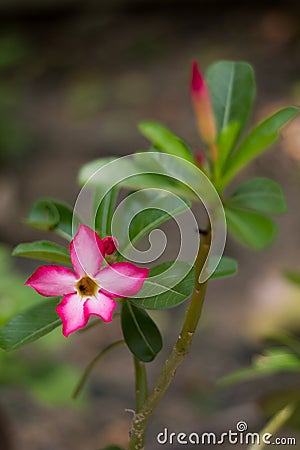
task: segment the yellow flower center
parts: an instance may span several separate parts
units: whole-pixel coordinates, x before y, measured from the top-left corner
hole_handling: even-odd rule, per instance
[[[77,282],[76,287],[77,290],[79,294],[83,297],[95,296],[97,294],[99,287],[95,281],[89,277],[88,276],[84,276]]]

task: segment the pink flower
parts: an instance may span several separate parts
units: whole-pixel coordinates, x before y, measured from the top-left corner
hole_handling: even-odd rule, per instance
[[[133,264],[126,262],[117,263],[101,268],[105,251],[103,242],[95,231],[84,225],[80,225],[79,229],[70,245],[70,255],[74,271],[64,267],[51,265],[39,267],[25,284],[30,286],[43,296],[64,296],[61,302],[56,309],[58,314],[62,320],[63,326],[63,333],[66,337],[80,328],[85,327],[91,315],[100,316],[104,322],[110,322],[117,302],[112,297],[119,298],[135,295],[141,288],[148,275],[148,269],[138,267]]]
[[[209,91],[204,79],[198,67],[197,62],[194,61],[192,67],[191,92],[191,96],[196,116],[198,127],[201,135],[203,139],[206,143],[210,145],[214,143],[217,135],[217,131],[214,114],[211,103]]]

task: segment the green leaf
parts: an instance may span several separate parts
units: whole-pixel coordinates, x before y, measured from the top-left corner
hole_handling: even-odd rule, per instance
[[[57,233],[61,235],[67,239],[72,239],[73,235],[72,230],[72,225],[73,221],[75,227],[79,222],[78,217],[77,219],[74,215],[72,207],[66,204],[55,201],[53,201],[53,203],[57,210],[59,214],[59,221],[56,225],[54,229]]]
[[[142,289],[139,293],[139,297],[129,297],[128,300],[138,307],[153,310],[162,310],[175,307],[187,300],[192,294],[194,286],[194,271],[191,262],[177,261],[168,261],[150,269],[148,278],[145,281]],[[232,276],[237,272],[237,262],[231,258],[223,257],[215,271],[210,278],[211,280],[221,278]]]
[[[286,212],[287,206],[283,192],[279,184],[267,178],[254,178],[245,182],[239,186],[230,198],[226,201],[226,205],[233,208],[252,210],[265,214],[282,214]]]
[[[177,197],[163,190],[157,189],[145,189],[142,191],[134,192],[127,196],[119,208],[118,213],[114,218],[112,223],[113,235],[117,237],[120,251],[127,253],[128,249],[151,231],[159,226],[171,218],[188,210],[190,206],[190,202]]]
[[[168,129],[162,125],[156,122],[150,121],[146,121],[139,124],[139,128],[142,134],[150,140],[154,145],[157,149],[175,156],[181,157],[193,163],[194,163],[194,159],[191,150],[185,142],[177,136],[175,135]]]
[[[53,229],[59,221],[59,214],[57,209],[51,200],[43,199],[35,202],[31,210],[27,219],[26,218],[26,223],[33,227],[44,231],[48,231]]]
[[[221,130],[217,140],[217,147],[219,151],[219,157],[217,163],[220,169],[222,169],[234,147],[239,135],[240,131],[240,126],[241,126],[239,122],[230,122],[226,127]]]
[[[216,269],[215,271],[210,278],[211,280],[213,279],[224,278],[232,276],[236,274],[238,270],[238,266],[237,261],[231,258],[227,257],[222,257],[219,264]]]
[[[168,173],[165,167],[161,166],[159,157],[162,154],[153,152],[155,153],[143,153],[131,155],[131,157],[125,157],[117,159],[107,158],[99,159],[91,162],[83,166],[79,173],[79,183],[83,185],[88,182],[90,187],[112,187],[118,181],[118,187],[122,187],[133,190],[152,188],[164,189],[168,191],[188,199],[198,200],[198,197],[185,185],[175,180],[171,176],[161,175],[159,172]],[[183,170],[178,160],[173,160],[173,166],[177,165],[178,172]],[[138,175],[131,175],[136,173],[141,173]],[[109,163],[113,163],[111,166]]]
[[[146,362],[152,361],[160,351],[162,347],[162,339],[159,331],[157,327],[146,311],[140,309],[131,304],[127,301],[124,301],[122,308],[121,321],[124,338],[127,345],[132,353],[140,360]]]
[[[17,348],[36,340],[52,331],[55,328],[61,324],[61,319],[57,316],[56,309],[59,300],[54,298],[47,300],[42,300],[41,303],[15,316],[6,324],[0,329],[0,349],[8,351],[16,350]]]
[[[268,333],[268,335],[265,339],[265,342],[275,344],[273,343],[279,344],[286,347],[290,350],[292,351],[300,357],[300,341],[297,336],[291,333],[284,331],[280,330],[282,331],[275,331],[272,333]]]
[[[232,208],[225,206],[225,212],[227,221],[228,231],[239,241],[245,245],[255,250],[260,250],[268,246],[274,240],[276,233],[276,224],[270,219],[262,215],[255,212]]]
[[[115,188],[110,189],[103,197],[102,195],[103,189],[96,188],[95,196],[94,200],[96,212],[95,217],[95,230],[99,233],[102,238],[106,236],[111,235],[111,224],[115,206],[119,191],[119,189]],[[102,198],[102,202],[98,205],[98,200]]]
[[[294,353],[284,348],[272,348],[264,351],[263,355],[259,355],[253,358],[253,364],[249,367],[238,370],[222,378],[221,384],[228,384],[237,383],[251,379],[259,378],[259,377],[272,375],[276,373],[287,372],[300,372],[300,358]]]
[[[72,208],[66,204],[49,199],[41,199],[35,202],[26,220],[26,223],[33,227],[44,231],[48,231],[52,230],[56,232],[60,235],[69,240],[72,238],[72,224],[74,220],[74,225],[78,224],[78,219],[73,214]]]
[[[244,140],[235,152],[227,161],[224,176],[222,182],[224,186],[244,167],[255,158],[261,154],[275,142],[278,138],[280,129],[299,114],[299,108],[295,107],[287,107],[280,110],[273,115],[269,117],[252,130]]]
[[[180,304],[190,297],[194,286],[194,275],[191,267],[191,263],[187,263],[182,261],[169,261],[161,264],[155,267],[150,269],[148,278],[145,281],[142,289],[139,293],[139,298],[132,297],[128,298],[131,303],[141,308],[150,309],[166,309],[174,307]]]
[[[13,250],[12,255],[15,256],[25,257],[42,260],[45,260],[53,262],[59,262],[65,264],[71,264],[69,250],[55,243],[48,241],[35,241],[37,242],[21,243]]]
[[[248,122],[252,109],[253,103],[255,96],[255,86],[254,73],[252,68],[248,63],[242,62],[220,61],[210,66],[206,73],[206,79],[209,89],[219,132],[226,127],[232,122],[237,122],[241,125],[239,131],[242,132]],[[238,133],[235,137],[235,141],[238,137]]]

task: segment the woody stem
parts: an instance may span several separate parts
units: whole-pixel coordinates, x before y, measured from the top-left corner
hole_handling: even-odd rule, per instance
[[[184,323],[176,343],[164,364],[152,390],[141,407],[134,415],[129,441],[128,450],[143,450],[145,442],[146,428],[148,422],[155,408],[159,403],[171,383],[176,371],[188,353],[200,318],[204,299],[206,294],[207,282],[203,283],[199,283],[199,277],[207,257],[211,238],[210,228],[202,237],[195,265],[195,271],[194,288],[190,303],[187,311]]]

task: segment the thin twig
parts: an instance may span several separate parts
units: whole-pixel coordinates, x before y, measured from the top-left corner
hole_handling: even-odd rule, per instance
[[[265,434],[269,434],[273,435],[277,433],[289,419],[293,413],[296,407],[295,403],[290,403],[283,408],[271,418],[267,424],[264,427],[259,434],[259,443],[251,445],[247,450],[261,450],[265,448],[268,444],[262,442],[262,438]]]
[[[115,348],[125,343],[124,340],[119,340],[109,345],[102,350],[101,351],[89,364],[86,368],[77,385],[72,395],[73,399],[76,399],[79,394],[81,391],[86,381],[92,370],[99,360],[110,351]]]

